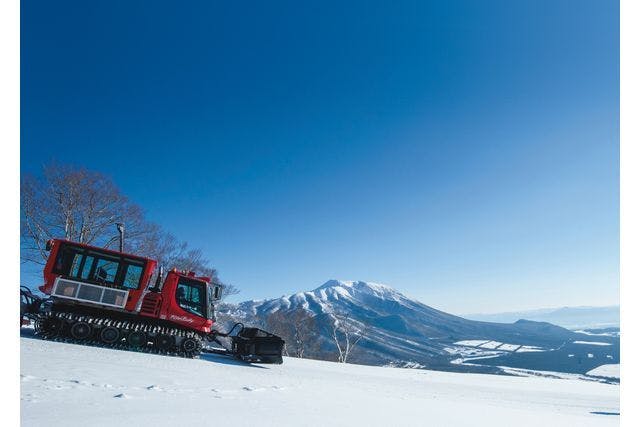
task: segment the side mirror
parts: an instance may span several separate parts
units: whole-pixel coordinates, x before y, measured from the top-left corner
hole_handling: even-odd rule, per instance
[[[218,285],[217,284],[214,288],[214,299],[219,301],[222,295],[222,288]]]
[[[53,242],[52,240],[48,240],[46,243],[45,248],[46,251],[50,251],[51,250],[53,246]]]

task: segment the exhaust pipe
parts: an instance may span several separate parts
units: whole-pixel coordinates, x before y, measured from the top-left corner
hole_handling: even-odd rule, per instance
[[[164,274],[164,269],[163,265],[160,265],[159,268],[158,277],[157,275],[156,281],[155,288],[158,293],[161,289],[162,281],[162,277]]]
[[[116,223],[116,226],[119,233],[119,241],[120,245],[119,246],[120,252],[124,252],[124,238],[125,224],[123,223]]]

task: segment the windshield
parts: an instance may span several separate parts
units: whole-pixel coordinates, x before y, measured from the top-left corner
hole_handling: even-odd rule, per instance
[[[183,310],[201,317],[207,317],[207,300],[205,292],[205,283],[180,277],[176,291],[176,300],[178,304]]]

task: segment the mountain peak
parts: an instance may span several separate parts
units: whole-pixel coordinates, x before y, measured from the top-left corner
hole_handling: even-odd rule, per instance
[[[395,289],[387,285],[378,283],[361,281],[347,281],[343,280],[331,279],[326,282],[314,290],[319,290],[329,288],[339,287],[347,289],[365,290],[369,290],[379,292],[389,292],[398,293]]]

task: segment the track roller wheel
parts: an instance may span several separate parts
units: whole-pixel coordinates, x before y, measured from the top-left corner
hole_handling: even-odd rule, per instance
[[[44,319],[37,321],[35,325],[35,331],[45,339],[56,337],[61,335],[64,329],[65,323],[62,319],[55,317],[49,317]]]
[[[201,348],[201,344],[199,340],[191,337],[188,337],[183,340],[181,345],[182,349],[188,357],[194,357],[200,353]]]
[[[147,336],[144,332],[138,331],[134,331],[129,334],[127,338],[127,342],[133,347],[141,347],[147,344]]]
[[[114,344],[119,340],[120,336],[120,331],[116,328],[112,326],[108,326],[101,329],[100,334],[100,339],[103,343],[108,344]]]
[[[170,350],[175,344],[175,339],[173,336],[164,334],[159,334],[155,339],[155,343],[157,348],[164,351]]]
[[[70,333],[73,338],[80,340],[84,340],[90,337],[92,333],[92,329],[91,325],[85,322],[80,321],[73,324],[70,329]]]

